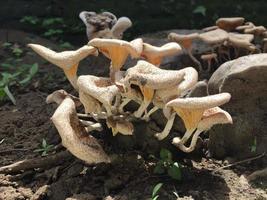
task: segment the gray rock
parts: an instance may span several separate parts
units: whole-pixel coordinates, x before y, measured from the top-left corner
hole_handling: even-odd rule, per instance
[[[208,82],[208,88],[209,94],[214,94],[224,92],[229,92],[232,96],[231,101],[222,107],[231,114],[233,118],[233,125],[219,125],[214,127],[210,132],[210,140],[209,145],[210,151],[213,156],[220,157],[229,156],[241,158],[250,156],[254,154],[265,152],[267,151],[266,142],[267,144],[267,54],[257,54],[253,55],[245,56],[232,61],[226,62],[217,69]],[[252,148],[254,146],[256,150]]]

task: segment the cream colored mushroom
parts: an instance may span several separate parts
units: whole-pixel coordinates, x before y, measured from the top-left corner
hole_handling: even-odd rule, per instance
[[[233,30],[237,27],[242,25],[243,24],[245,19],[242,17],[230,17],[228,18],[220,18],[216,21],[216,25],[221,29],[228,31],[232,31]]]
[[[122,39],[123,35],[123,34],[126,30],[132,26],[132,23],[130,19],[126,17],[120,17],[113,27],[112,26],[111,32],[112,34],[112,38],[117,39]]]
[[[169,88],[176,85],[182,81],[184,76],[184,72],[182,72],[175,70],[164,70],[157,67],[145,61],[141,60],[137,62],[137,65],[127,70],[124,83],[126,88],[130,88],[131,84],[136,85],[138,85],[144,97],[144,100],[137,111],[134,114],[135,117],[140,118],[147,108],[150,103],[152,102],[154,95],[155,90],[158,89],[164,89]]]
[[[178,44],[174,42],[170,42],[160,47],[153,46],[149,44],[145,43],[143,43],[143,50],[141,56],[147,60],[147,61],[156,66],[160,66],[162,59],[167,56],[172,56],[181,53],[182,49],[179,44]]]
[[[143,43],[142,39],[136,39],[130,42],[125,41],[116,39],[102,39],[96,38],[92,40],[88,42],[88,44],[97,48],[107,57],[111,60],[110,71],[110,77],[113,82],[117,82],[114,80],[117,79],[117,75],[120,70],[123,66],[128,56],[131,55],[132,58],[136,58],[140,57],[141,54],[143,49]]]
[[[198,138],[201,133],[208,130],[213,126],[217,124],[226,124],[230,123],[230,124],[234,123],[232,121],[231,115],[227,112],[218,107],[213,107],[215,108],[212,108],[205,110],[202,117],[197,126],[195,133],[194,133],[189,147],[187,147],[183,144],[181,143],[181,139],[178,137],[173,138],[172,143],[184,152],[188,153],[194,151],[197,141]]]
[[[171,41],[177,42],[179,44],[184,48],[189,56],[192,60],[199,68],[200,69],[202,68],[201,63],[193,56],[192,49],[193,45],[193,40],[198,39],[199,35],[198,33],[194,33],[185,35],[181,34],[174,33],[170,33],[168,36],[168,39]]]
[[[108,117],[116,112],[116,109],[112,103],[115,101],[119,94],[119,90],[118,87],[111,82],[110,78],[98,77],[91,75],[82,75],[84,76],[79,76],[77,83],[79,90],[80,98],[81,101],[85,107],[85,111],[91,110],[90,113],[93,113],[98,114],[100,110],[95,110],[95,112],[91,111],[95,108],[90,106],[92,106],[92,98],[96,100],[100,105],[98,106],[102,107],[104,107],[107,113]]]
[[[215,53],[209,53],[211,54],[207,54],[201,55],[201,59],[206,62],[208,63],[207,70],[204,71],[211,72],[211,64],[213,59],[216,63],[218,63],[217,54]],[[203,70],[202,72],[205,70],[201,69]]]
[[[218,26],[212,26],[208,27],[201,29],[205,32],[211,31],[215,30],[219,28]]]
[[[256,26],[251,22],[246,22],[245,25],[243,25],[236,27],[236,30],[239,31],[244,31],[246,29],[250,29]]]
[[[111,128],[112,130],[113,136],[115,136],[119,133],[121,133],[123,135],[133,135],[134,129],[134,127],[132,123],[124,119],[113,119],[112,117],[108,117],[106,121],[108,128]]]
[[[61,68],[72,85],[77,91],[77,83],[76,85],[77,79],[77,70],[79,62],[83,59],[90,55],[95,55],[97,57],[98,53],[97,49],[91,46],[86,45],[82,47],[75,51],[66,51],[60,52],[58,53],[43,46],[36,44],[28,44],[28,46],[34,50],[39,55],[53,64]]]
[[[168,107],[170,107],[175,110],[176,113],[180,116],[184,123],[185,124],[186,132],[180,141],[180,144],[185,144],[187,141],[191,136],[197,127],[202,117],[205,110],[219,106],[226,103],[230,100],[231,96],[229,93],[219,93],[221,94],[212,95],[204,97],[195,97],[183,98],[179,98],[172,100],[165,105]]]
[[[59,106],[51,118],[59,133],[62,140],[62,145],[68,149],[73,155],[89,164],[103,163],[109,163],[110,159],[104,151],[101,146],[95,138],[87,133],[85,128],[81,124],[77,116],[75,105],[72,99],[68,97],[66,97]]]
[[[254,27],[245,29],[244,32],[244,33],[249,34],[258,35],[256,36],[261,35],[266,31],[266,28],[263,26],[256,26]]]

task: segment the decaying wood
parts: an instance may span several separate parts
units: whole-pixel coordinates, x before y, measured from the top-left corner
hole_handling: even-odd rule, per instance
[[[40,157],[31,159],[27,159],[20,161],[16,162],[12,164],[1,167],[0,168],[0,173],[14,173],[18,172],[32,169],[37,168],[44,168],[42,169],[48,168],[51,166],[59,165],[66,161],[67,161],[73,158],[73,156],[67,151],[61,151],[63,152],[56,153],[56,154],[45,157]]]

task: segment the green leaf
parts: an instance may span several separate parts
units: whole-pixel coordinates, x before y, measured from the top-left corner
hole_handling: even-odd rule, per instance
[[[206,7],[202,5],[198,6],[193,10],[194,15],[195,14],[200,14],[204,16],[206,16]]]
[[[153,198],[151,199],[153,200],[157,200],[159,197],[159,195],[157,195]]]
[[[158,193],[163,184],[162,183],[158,183],[153,189],[152,195],[152,199],[154,199]]]
[[[5,94],[4,88],[0,88],[0,98],[1,102],[6,96],[6,92]]]
[[[171,166],[169,167],[168,171],[168,175],[172,178],[176,180],[181,180],[181,170],[178,163],[176,162]]]
[[[37,63],[35,63],[31,66],[30,71],[31,76],[34,76],[38,71],[39,67]]]
[[[40,155],[43,156],[47,156],[48,155],[46,151],[42,151],[44,152]]]
[[[47,145],[47,143],[45,139],[43,139],[42,142],[42,147],[46,147]]]
[[[172,159],[172,154],[169,150],[162,148],[160,152],[160,157],[161,159],[171,161]]]
[[[5,86],[4,90],[6,94],[12,102],[15,106],[16,105],[16,101],[14,96],[13,95],[10,91],[8,87],[9,86]]]
[[[154,169],[153,172],[153,173],[158,174],[163,174],[165,171],[164,166],[159,164],[157,164]]]

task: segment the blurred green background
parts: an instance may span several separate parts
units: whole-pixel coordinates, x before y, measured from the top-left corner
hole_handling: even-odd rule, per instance
[[[247,21],[251,21],[258,25],[267,25],[267,0],[133,0],[129,1],[125,0],[5,0],[1,0],[0,13],[0,24],[1,28],[5,28],[18,29],[48,36],[53,36],[60,35],[64,40],[68,39],[75,42],[75,38],[78,40],[85,40],[85,28],[78,16],[82,10],[101,12],[99,11],[109,11],[113,13],[118,17],[122,16],[126,16],[130,18],[134,24],[132,28],[127,31],[126,38],[132,38],[140,34],[148,33],[170,29],[197,29],[213,25],[216,19],[220,17],[233,16],[241,16],[245,17]],[[51,19],[47,23],[43,24],[46,19]]]

